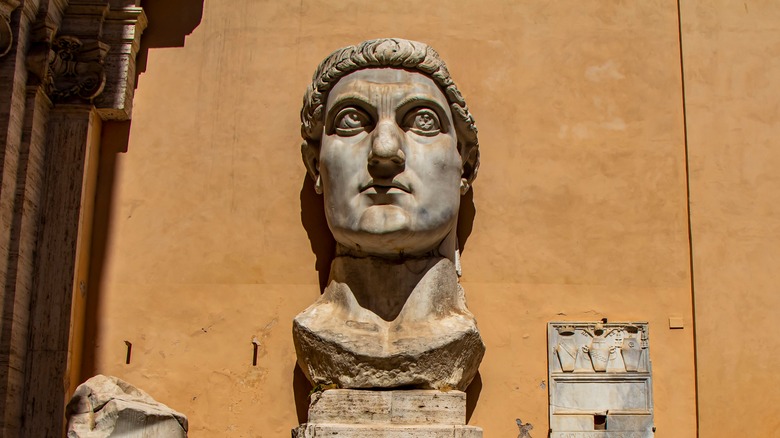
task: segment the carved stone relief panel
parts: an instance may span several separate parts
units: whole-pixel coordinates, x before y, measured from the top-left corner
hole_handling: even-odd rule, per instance
[[[654,437],[651,363],[649,355],[648,324],[643,322],[612,323],[594,322],[554,322],[548,324],[548,364],[550,388],[550,420],[551,438],[622,437],[641,438]]]

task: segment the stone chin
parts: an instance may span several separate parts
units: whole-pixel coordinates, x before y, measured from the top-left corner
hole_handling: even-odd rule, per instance
[[[358,224],[358,228],[369,234],[382,236],[395,234],[401,232],[409,232],[410,226],[412,220],[409,213],[402,208],[392,205],[378,205],[367,208],[361,217]]]
[[[392,205],[380,205],[367,208],[360,217],[356,227],[344,227],[333,224],[329,225],[336,241],[347,248],[367,254],[385,257],[410,256],[418,256],[437,250],[449,233],[455,228],[456,220],[455,216],[431,229],[419,230],[412,214],[403,208]]]

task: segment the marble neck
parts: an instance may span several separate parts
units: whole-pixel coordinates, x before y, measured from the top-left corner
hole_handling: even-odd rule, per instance
[[[332,300],[339,301],[347,307],[359,306],[360,310],[370,311],[385,321],[392,321],[400,316],[408,318],[427,318],[436,313],[436,308],[459,308],[462,295],[459,291],[458,278],[454,264],[448,259],[440,255],[429,255],[411,258],[393,259],[365,256],[341,255],[336,257],[332,263],[329,284],[324,293]]]

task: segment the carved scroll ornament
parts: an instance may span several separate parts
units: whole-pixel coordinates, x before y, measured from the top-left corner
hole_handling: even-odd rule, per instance
[[[10,50],[13,43],[13,34],[10,22],[11,22],[10,17],[11,12],[19,6],[19,0],[0,0],[0,57],[5,56]]]
[[[90,100],[102,92],[106,82],[106,78],[103,61],[110,46],[99,41],[83,42],[77,38],[69,36],[63,36],[56,39],[52,46],[53,56],[50,57],[49,72],[51,80],[49,84],[49,94],[54,101],[66,101],[75,99]]]

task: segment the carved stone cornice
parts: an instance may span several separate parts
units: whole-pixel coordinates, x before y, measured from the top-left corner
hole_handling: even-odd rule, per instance
[[[140,47],[140,38],[147,25],[147,19],[142,8],[133,6],[124,6],[109,10],[104,22],[102,41],[110,45],[110,50],[105,61],[107,80],[104,92],[93,101],[99,113],[104,120],[129,120],[131,116],[136,76],[136,56]]]
[[[54,103],[93,103],[104,120],[129,120],[131,111],[135,84],[135,59],[140,46],[140,37],[148,22],[142,8],[121,1],[110,3],[106,0],[69,0],[61,16],[61,21],[56,23],[46,14],[37,21],[31,32],[31,44],[26,61],[30,76],[30,85],[40,85]],[[53,0],[60,3],[65,0]]]
[[[10,51],[13,43],[13,32],[10,23],[10,15],[12,11],[18,7],[20,3],[19,0],[0,0],[0,58]]]

